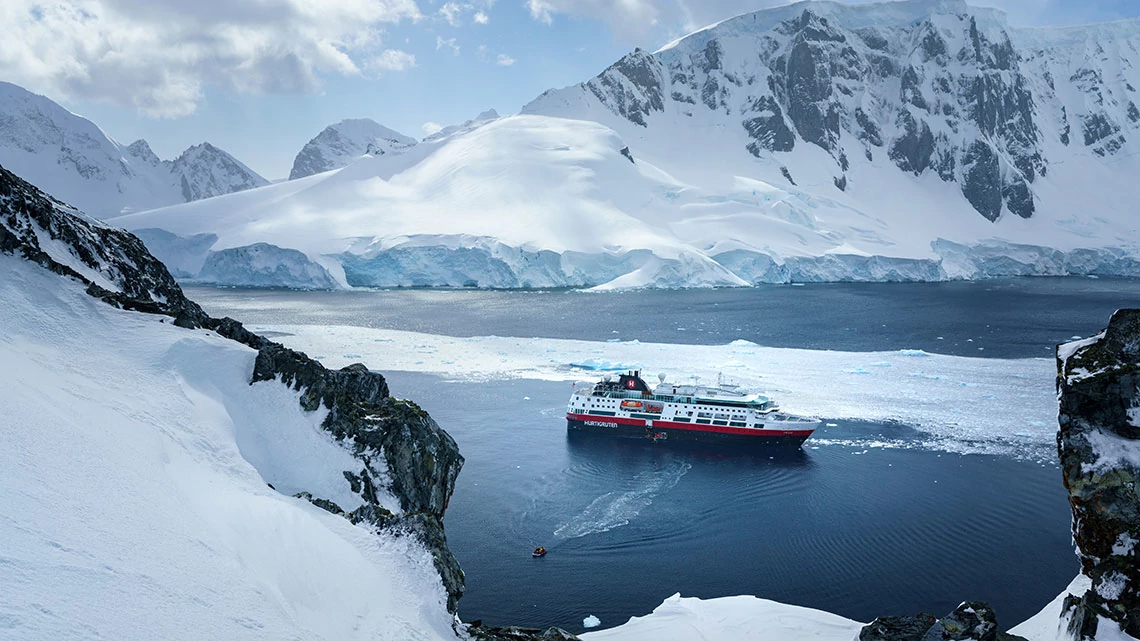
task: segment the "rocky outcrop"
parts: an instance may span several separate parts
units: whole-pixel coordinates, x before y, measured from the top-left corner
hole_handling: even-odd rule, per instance
[[[185,295],[161,262],[149,254],[141,241],[129,233],[89,219],[0,167],[0,252],[17,255],[84,284],[89,294],[120,308],[172,317],[174,326],[210,331],[258,350],[250,383],[275,380],[301,392],[299,403],[305,411],[329,410],[322,426],[352,450],[361,467],[343,471],[352,488],[365,503],[349,514],[323,497],[303,496],[321,508],[398,535],[416,537],[432,555],[448,595],[448,607],[453,613],[464,588],[464,575],[447,546],[442,520],[463,462],[453,439],[413,402],[391,398],[384,377],[359,363],[334,372],[309,357],[248,331],[237,320],[212,318]],[[382,489],[400,501],[400,514],[395,514],[382,507],[376,495]]]
[[[1112,316],[1105,331],[1095,337],[1057,347],[1059,414],[1058,450],[1073,516],[1073,535],[1083,573],[1091,579],[1092,586],[1084,595],[1070,595],[1065,602],[1065,613],[1069,618],[1069,629],[1075,639],[1094,639],[1103,626],[1117,626],[1133,638],[1140,638],[1140,565],[1137,561],[1137,544],[1140,540],[1140,495],[1136,484],[1140,476],[1140,309],[1121,309]]]
[[[963,602],[954,611],[939,619],[928,613],[921,613],[915,616],[894,616],[878,618],[862,628],[858,637],[859,641],[1025,641],[1024,638],[999,631],[995,612],[984,602]]]
[[[500,627],[483,626],[481,621],[475,621],[467,625],[466,630],[472,640],[479,641],[576,641],[580,638],[557,627],[550,627],[545,630],[517,627],[518,626]]]

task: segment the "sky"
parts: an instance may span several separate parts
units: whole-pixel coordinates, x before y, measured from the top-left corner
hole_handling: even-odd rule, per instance
[[[125,144],[144,137],[160,157],[170,159],[191,145],[207,141],[224,149],[270,180],[286,177],[298,150],[326,126],[345,118],[369,118],[418,139],[439,127],[462,122],[489,108],[511,115],[543,91],[586,81],[635,47],[653,50],[687,32],[737,14],[785,3],[775,0],[0,0],[0,24],[6,27],[0,43],[0,78],[41,94],[94,121],[109,135]],[[1002,8],[1017,27],[1080,24],[1140,16],[1140,0],[972,0],[969,4]]]

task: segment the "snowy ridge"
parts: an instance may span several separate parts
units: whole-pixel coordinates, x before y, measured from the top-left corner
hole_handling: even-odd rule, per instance
[[[410,538],[379,535],[284,492],[303,488],[348,502],[351,492],[340,468],[354,463],[352,454],[316,426],[321,416],[301,411],[297,392],[275,382],[248,383],[256,351],[208,332],[190,332],[159,321],[159,316],[116,310],[85,294],[81,287],[20,259],[0,254],[5,277],[0,283],[0,358],[7,365],[0,374],[6,417],[0,428],[7,446],[0,452],[0,482],[7,491],[0,507],[0,535],[6,543],[0,557],[0,618],[14,638],[45,640],[89,635],[119,639],[172,638],[326,639],[393,638],[454,639],[444,593],[430,554]]]
[[[416,140],[381,125],[369,119],[347,119],[327,127],[307,143],[296,156],[288,180],[293,180],[343,167],[364,154],[377,155],[398,154],[417,144]]]
[[[207,143],[191,147],[174,161],[161,161],[144,140],[124,146],[113,140],[90,121],[64,109],[49,99],[29,92],[13,84],[0,82],[0,164],[63,201],[100,218],[203,198],[266,185],[267,181],[225,152]]]

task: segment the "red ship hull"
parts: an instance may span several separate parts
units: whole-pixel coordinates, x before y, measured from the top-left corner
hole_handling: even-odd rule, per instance
[[[705,442],[714,442],[755,445],[800,446],[812,433],[813,429],[790,430],[743,428],[713,425],[686,423],[654,419],[650,420],[615,416],[603,416],[567,413],[567,427],[571,430],[600,433],[658,441]]]

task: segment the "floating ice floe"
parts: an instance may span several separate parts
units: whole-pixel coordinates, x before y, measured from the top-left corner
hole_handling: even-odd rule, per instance
[[[915,350],[882,352],[846,352],[764,347],[753,345],[694,345],[591,341],[538,338],[484,337],[463,338],[383,329],[337,326],[276,326],[271,329],[288,334],[281,339],[288,347],[317,354],[360,354],[359,360],[331,356],[321,359],[327,367],[339,368],[361,360],[371,369],[424,372],[462,381],[521,379],[580,381],[584,371],[600,374],[630,369],[665,373],[667,383],[714,382],[730,362],[734,381],[773,397],[788,412],[832,419],[902,423],[930,434],[929,443],[937,449],[964,453],[982,452],[1024,455],[1033,458],[1052,456],[1055,426],[1054,362],[1050,359],[989,359],[942,355]],[[921,353],[922,370],[914,370],[914,353]]]

